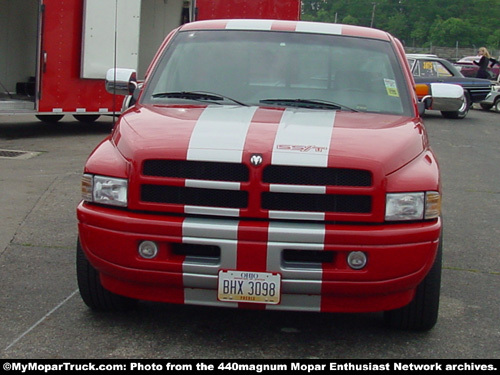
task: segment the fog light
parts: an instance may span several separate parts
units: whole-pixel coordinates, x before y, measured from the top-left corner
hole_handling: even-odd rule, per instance
[[[366,266],[367,260],[366,253],[358,251],[353,251],[355,252],[350,252],[347,259],[348,265],[353,269],[357,270],[361,269]]]
[[[155,257],[158,253],[158,247],[156,243],[151,241],[143,241],[139,244],[138,251],[140,256],[146,259],[151,259]]]

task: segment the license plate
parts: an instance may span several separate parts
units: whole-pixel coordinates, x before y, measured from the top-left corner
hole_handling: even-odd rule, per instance
[[[218,298],[220,301],[243,302],[255,303],[276,304],[280,304],[281,275],[272,273],[262,272],[228,271],[220,270],[218,278]]]

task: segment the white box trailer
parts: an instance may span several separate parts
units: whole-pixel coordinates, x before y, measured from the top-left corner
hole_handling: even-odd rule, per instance
[[[300,12],[300,0],[0,0],[0,115],[32,114],[45,121],[57,121],[67,114],[73,115],[78,120],[88,122],[94,121],[101,115],[109,115],[120,111],[123,97],[116,97],[106,92],[104,82],[107,69],[117,67],[136,69],[140,80],[159,46],[170,31],[184,23],[199,19],[228,18],[263,18],[298,19]]]

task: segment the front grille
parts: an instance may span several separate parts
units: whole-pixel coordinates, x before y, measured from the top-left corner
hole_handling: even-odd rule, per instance
[[[166,177],[192,179],[220,181],[243,182],[248,181],[249,177],[249,172],[247,166],[243,164],[233,163],[208,162],[200,161],[173,160],[146,160],[143,165],[143,175],[148,176]]]
[[[141,200],[145,202],[171,204],[217,207],[232,208],[245,208],[248,204],[248,193],[244,191],[209,189],[185,187],[158,185],[154,185],[144,184],[141,189]]]
[[[197,161],[167,160],[148,160],[143,163],[140,187],[140,201],[149,205],[143,209],[168,210],[165,205],[176,205],[231,209],[240,209],[243,217],[266,218],[268,211],[337,213],[342,214],[367,214],[372,213],[374,195],[372,173],[367,170],[297,166],[270,165],[252,170],[243,163],[228,163]],[[182,179],[191,180],[185,185],[179,185],[179,181],[173,179]],[[215,215],[225,215],[227,211],[211,210]]]
[[[371,212],[371,197],[364,195],[345,195],[323,194],[279,193],[265,192],[262,195],[262,208],[269,210],[292,211],[306,211],[321,212],[344,213],[367,213]]]
[[[338,186],[371,186],[372,183],[371,172],[364,170],[333,168],[310,167],[290,166],[270,165],[265,168],[263,174],[263,181],[267,183],[286,184]]]

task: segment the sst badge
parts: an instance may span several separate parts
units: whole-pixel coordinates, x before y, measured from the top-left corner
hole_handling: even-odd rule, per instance
[[[281,286],[281,275],[278,273],[256,272],[232,271],[220,270],[218,278],[218,298],[220,301],[233,302],[246,302],[255,303],[276,304],[280,304]]]

